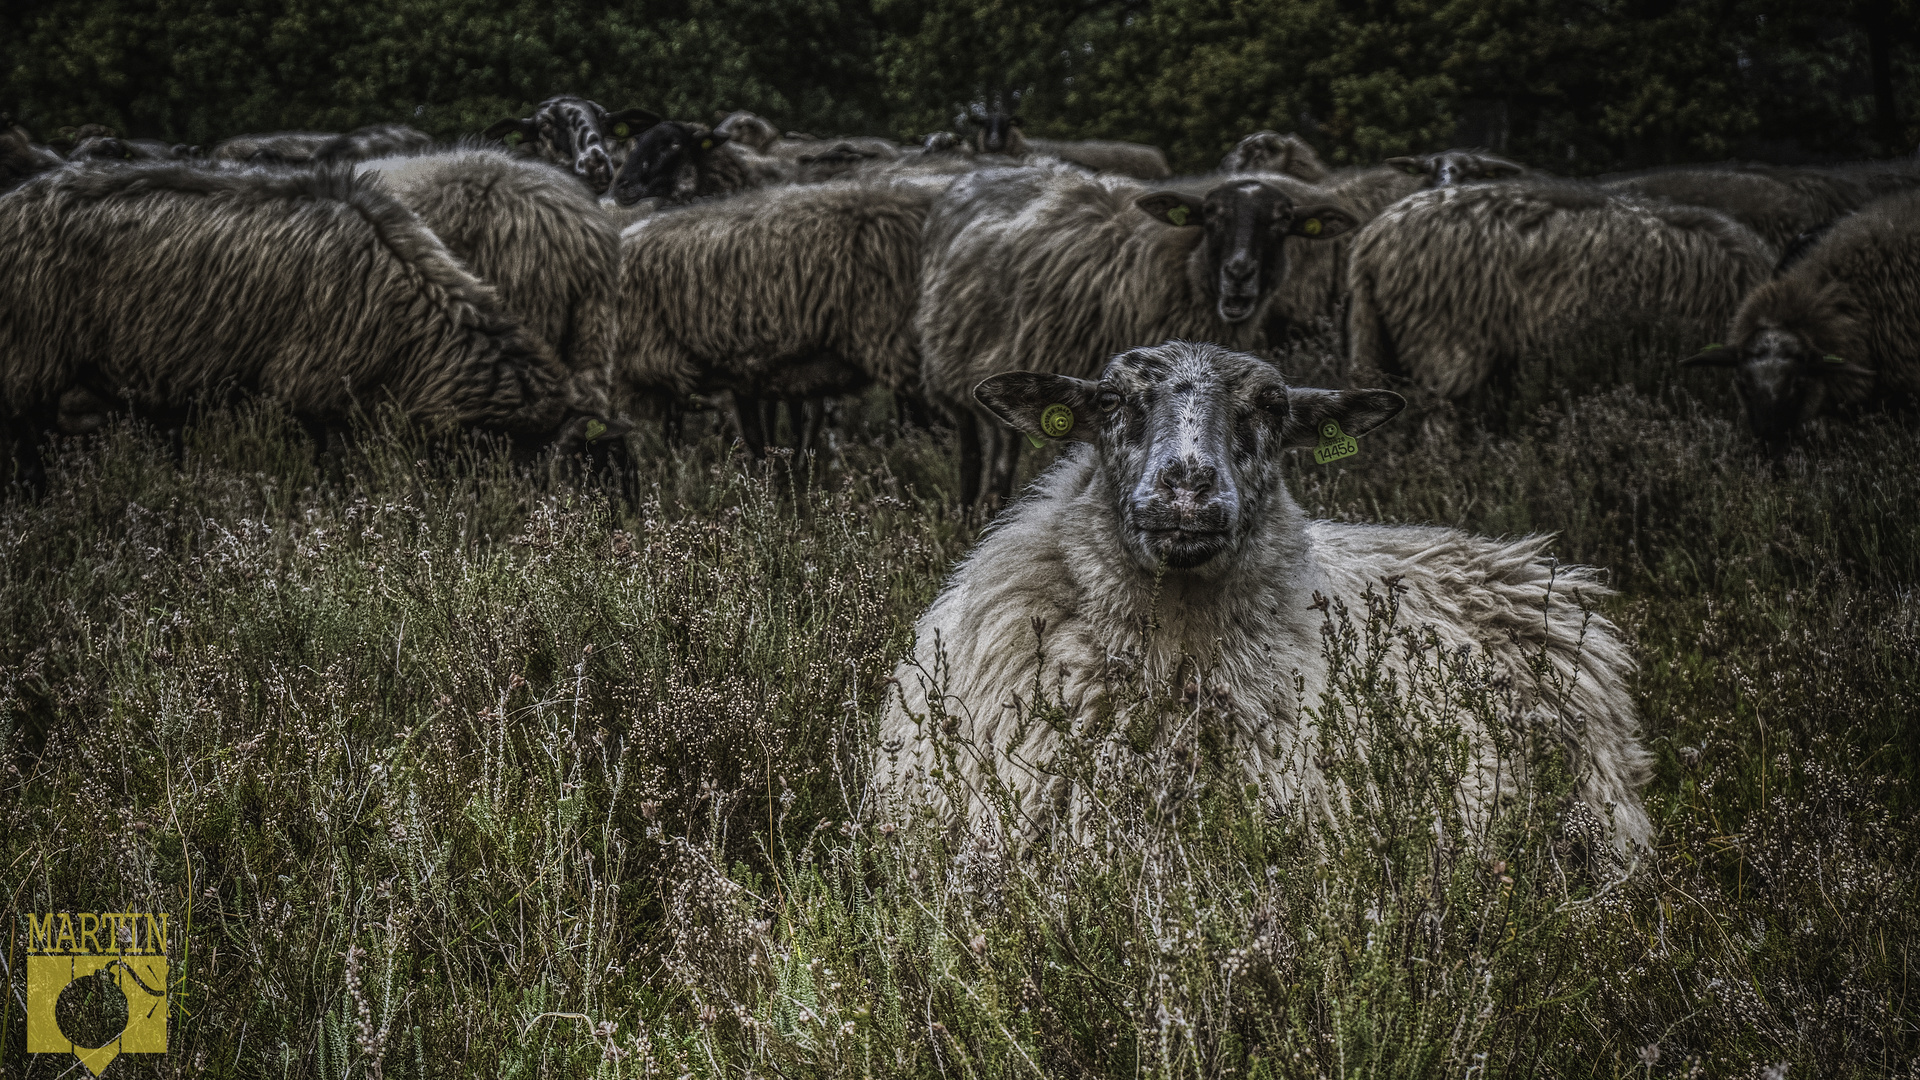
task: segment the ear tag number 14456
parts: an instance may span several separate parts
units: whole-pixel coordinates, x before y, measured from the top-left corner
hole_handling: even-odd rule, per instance
[[[1343,433],[1337,422],[1329,420],[1322,423],[1319,429],[1319,440],[1313,455],[1316,463],[1323,465],[1357,454],[1358,450],[1357,439]]]

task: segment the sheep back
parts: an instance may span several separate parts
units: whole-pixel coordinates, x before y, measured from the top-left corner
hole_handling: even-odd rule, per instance
[[[559,361],[501,308],[492,290],[466,272],[433,234],[373,182],[339,170],[255,170],[135,163],[49,173],[0,197],[0,292],[20,300],[0,308],[0,341],[7,407],[15,416],[46,408],[78,384],[153,409],[177,409],[234,391],[255,390],[283,399],[300,415],[336,420],[388,396],[409,414],[538,432],[558,422]]]
[[[497,289],[501,303],[553,349],[570,372],[565,395],[570,408],[600,416],[610,416],[609,387],[616,321],[614,309],[619,261],[619,226],[571,175],[541,162],[490,149],[470,148],[420,156],[377,159],[360,165],[412,211],[479,277]]]
[[[1603,187],[1614,192],[1718,210],[1749,228],[1777,249],[1783,249],[1801,234],[1828,221],[1826,200],[1818,200],[1773,175],[1720,169],[1684,168],[1660,170],[1604,182]]]
[[[1774,254],[1757,235],[1716,211],[1640,200],[1569,182],[1516,181],[1426,190],[1395,203],[1355,238],[1349,270],[1351,363],[1356,379],[1396,370],[1445,397],[1460,397],[1527,354],[1569,347],[1601,329],[1669,330],[1716,340],[1746,292],[1769,276]]]
[[[733,198],[659,212],[630,225],[621,237],[616,382],[629,390],[660,389],[677,394],[723,387],[762,397],[847,393],[871,381],[898,390],[918,374],[910,320],[917,294],[923,227],[929,205],[945,181],[842,181],[749,192]]]

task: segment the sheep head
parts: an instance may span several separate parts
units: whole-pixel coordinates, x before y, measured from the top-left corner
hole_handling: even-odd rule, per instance
[[[1685,366],[1731,368],[1753,432],[1773,458],[1781,457],[1801,424],[1824,411],[1839,380],[1873,380],[1876,372],[1839,351],[1855,336],[1843,285],[1831,284],[1817,288],[1797,280],[1777,279],[1755,290],[1736,319],[1730,344],[1710,346],[1681,362]]]
[[[1133,349],[1112,359],[1097,382],[1038,372],[1009,372],[986,379],[974,389],[975,398],[1004,422],[1031,437],[1088,442],[1113,500],[1120,540],[1128,555],[1141,569],[1223,573],[1268,513],[1288,504],[1279,461],[1283,448],[1315,444],[1324,425],[1335,422],[1346,435],[1359,436],[1378,427],[1405,407],[1401,396],[1384,390],[1335,391],[1289,386],[1278,370],[1264,360],[1210,344],[1173,341],[1154,347]]]
[[[661,122],[658,116],[646,110],[634,108],[611,113],[594,101],[574,96],[560,96],[543,101],[530,117],[504,119],[485,129],[484,138],[501,140],[512,146],[529,145],[540,158],[572,171],[597,195],[606,191],[614,179],[614,165],[608,145],[635,135]]]
[[[695,191],[701,164],[729,141],[729,135],[698,124],[666,121],[650,128],[640,136],[613,185],[613,194],[619,205],[628,206],[647,198],[665,198],[677,202],[691,198]]]
[[[1426,179],[1426,186],[1431,188],[1451,186],[1467,182],[1510,179],[1525,174],[1525,166],[1485,151],[1453,149],[1423,156],[1394,157],[1387,159],[1384,164]]]
[[[1217,316],[1230,326],[1251,318],[1287,271],[1283,241],[1290,235],[1318,241],[1332,238],[1357,227],[1357,219],[1343,208],[1330,204],[1295,206],[1290,196],[1274,185],[1253,178],[1220,184],[1201,197],[1178,191],[1155,192],[1136,199],[1136,206],[1152,218],[1177,228],[1201,228],[1205,237],[1195,256],[1205,262],[1197,268],[1196,283],[1214,298]]]

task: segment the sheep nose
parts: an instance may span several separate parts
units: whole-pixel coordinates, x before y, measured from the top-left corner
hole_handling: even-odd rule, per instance
[[[1217,485],[1217,471],[1214,466],[1175,460],[1162,468],[1159,478],[1159,486],[1177,502],[1191,502],[1197,504],[1213,493]]]

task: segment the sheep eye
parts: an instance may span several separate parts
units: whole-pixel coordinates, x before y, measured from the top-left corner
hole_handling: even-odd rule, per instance
[[[1113,391],[1100,391],[1096,398],[1096,406],[1103,413],[1111,413],[1120,407],[1124,400],[1121,395]]]
[[[1279,416],[1285,416],[1289,410],[1289,399],[1285,390],[1276,388],[1269,388],[1258,393],[1255,398],[1255,403],[1259,408]]]

